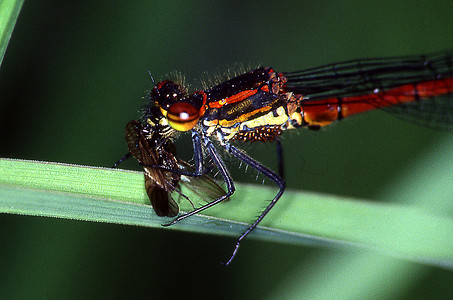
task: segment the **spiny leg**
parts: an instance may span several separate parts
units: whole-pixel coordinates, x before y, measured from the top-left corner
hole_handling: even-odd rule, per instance
[[[223,265],[229,265],[235,256],[239,248],[241,241],[249,234],[254,230],[261,221],[273,207],[277,202],[282,195],[286,187],[285,181],[278,175],[273,171],[257,161],[252,158],[237,148],[229,144],[225,147],[227,151],[242,161],[254,168],[259,172],[266,176],[273,181],[279,186],[280,190],[257,219],[255,221],[237,240],[235,247],[231,256]]]

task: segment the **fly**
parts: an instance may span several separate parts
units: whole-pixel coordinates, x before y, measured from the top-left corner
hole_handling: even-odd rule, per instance
[[[211,200],[217,198],[225,193],[223,189],[209,177],[205,175],[199,176],[188,176],[183,174],[193,174],[194,170],[188,163],[176,158],[175,148],[172,142],[168,137],[172,129],[155,124],[151,125],[147,124],[143,126],[139,121],[133,120],[127,124],[125,131],[125,138],[127,142],[129,153],[127,154],[112,167],[115,167],[126,158],[132,154],[144,168],[145,189],[156,215],[160,216],[175,217],[179,212],[179,206],[173,198],[171,193],[175,192],[193,204],[189,198],[180,192],[180,181],[188,182],[185,186],[198,196],[204,200]]]

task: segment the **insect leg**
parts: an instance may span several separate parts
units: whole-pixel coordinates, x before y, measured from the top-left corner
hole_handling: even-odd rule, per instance
[[[280,139],[277,138],[276,141],[276,148],[277,154],[278,168],[279,176],[283,179],[285,178],[284,173],[284,168],[283,149],[282,144],[280,140]]]
[[[131,153],[129,152],[126,154],[120,159],[116,162],[115,163],[112,167],[113,168],[115,168],[121,163],[127,159],[131,156]]]
[[[286,187],[285,181],[278,175],[273,171],[257,161],[252,158],[237,148],[227,143],[224,147],[225,147],[228,152],[255,169],[259,172],[266,176],[277,184],[280,188],[278,192],[272,200],[261,214],[255,221],[237,240],[235,247],[231,256],[223,265],[229,265],[235,256],[237,252],[241,242],[244,238],[254,230],[261,221],[273,207],[277,202],[282,195]]]
[[[198,213],[215,205],[225,200],[233,194],[235,190],[235,187],[232,178],[227,169],[225,165],[211,141],[207,138],[204,137],[205,147],[213,161],[218,168],[220,173],[223,177],[227,187],[227,193],[224,195],[202,206],[201,207],[190,212],[179,216],[169,223],[167,224],[163,224],[163,226],[169,226],[174,224],[186,218]]]

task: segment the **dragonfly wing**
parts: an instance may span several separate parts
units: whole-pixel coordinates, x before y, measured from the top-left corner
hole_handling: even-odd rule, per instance
[[[344,117],[379,108],[391,113],[402,119],[428,127],[446,130],[453,130],[453,49],[443,53],[437,53],[428,55],[388,58],[366,59],[344,62],[301,71],[284,73],[287,79],[284,91],[300,95],[300,109],[307,116],[307,120],[313,120],[323,126]],[[324,115],[329,116],[328,122],[322,123]]]
[[[440,130],[453,131],[453,93],[441,96],[435,97],[426,100],[400,104],[400,105],[383,108],[383,110],[390,113],[400,119],[426,127]]]

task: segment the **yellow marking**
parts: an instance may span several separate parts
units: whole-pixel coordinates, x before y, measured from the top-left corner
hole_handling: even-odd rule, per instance
[[[243,114],[237,118],[233,120],[228,121],[226,120],[219,120],[219,124],[223,127],[231,127],[238,123],[240,123],[248,120],[252,118],[251,117],[261,112],[262,112],[266,111],[270,109],[270,107],[265,107],[261,108],[245,114]]]
[[[159,107],[161,112],[164,117],[167,117],[167,111],[165,110],[161,107]]]
[[[219,124],[223,127],[231,127],[237,124],[238,123],[260,122],[261,119],[261,126],[268,125],[272,125],[265,122],[268,122],[272,120],[277,118],[273,116],[274,115],[272,111],[265,115],[260,117],[254,118],[252,117],[255,115],[261,112],[269,111],[270,107],[265,107],[258,109],[243,115],[235,119],[230,121],[224,120],[219,120]],[[285,111],[284,110],[281,106],[279,109],[283,109],[283,113]],[[281,110],[279,114],[278,109],[277,112],[279,115],[281,112]],[[257,126],[252,126],[255,127]]]
[[[284,124],[289,123],[289,118],[284,108],[280,107],[276,110],[277,116],[274,116],[274,112],[272,111],[260,117],[247,121],[240,121],[241,118],[232,121],[216,120],[209,121],[205,120],[203,122],[204,126],[208,127],[206,134],[209,136],[218,128],[220,128],[223,134],[225,140],[229,140],[235,136],[238,132],[243,131],[252,131],[256,128],[267,126],[283,125]],[[238,126],[233,126],[239,123],[241,124]],[[256,111],[251,113],[256,113]]]
[[[280,125],[284,124],[288,121],[288,117],[283,107],[279,107],[276,111],[278,116],[276,117],[275,117],[273,112],[269,112],[269,113],[258,118],[256,118],[252,120],[243,122],[240,126],[240,130],[244,130],[266,126]]]
[[[153,127],[156,125],[155,123],[151,121],[152,120],[148,118],[147,121],[147,123]]]
[[[163,126],[169,126],[169,124],[167,118],[162,118],[161,120],[160,118],[159,124]]]
[[[207,122],[206,121],[204,125],[209,126],[206,133],[207,133],[208,136],[210,136],[214,131],[216,127],[215,125],[209,125],[205,124],[209,122]]]
[[[283,107],[279,107],[276,111],[278,116],[276,118],[272,111],[267,114],[249,121],[245,121],[240,124],[240,126],[232,127],[221,127],[222,133],[225,135],[224,139],[229,140],[233,138],[238,132],[243,131],[252,131],[256,128],[265,126],[269,126],[282,125],[288,122],[288,117]],[[214,131],[216,126],[211,126],[208,130],[208,135]],[[210,126],[210,122],[205,122],[204,125]]]
[[[302,117],[301,113],[295,112],[293,112],[290,117],[290,120],[295,120],[297,123],[297,125],[301,126],[303,121],[303,117]],[[288,124],[287,128],[290,129],[294,129],[297,128],[292,125],[292,122],[288,122]]]

